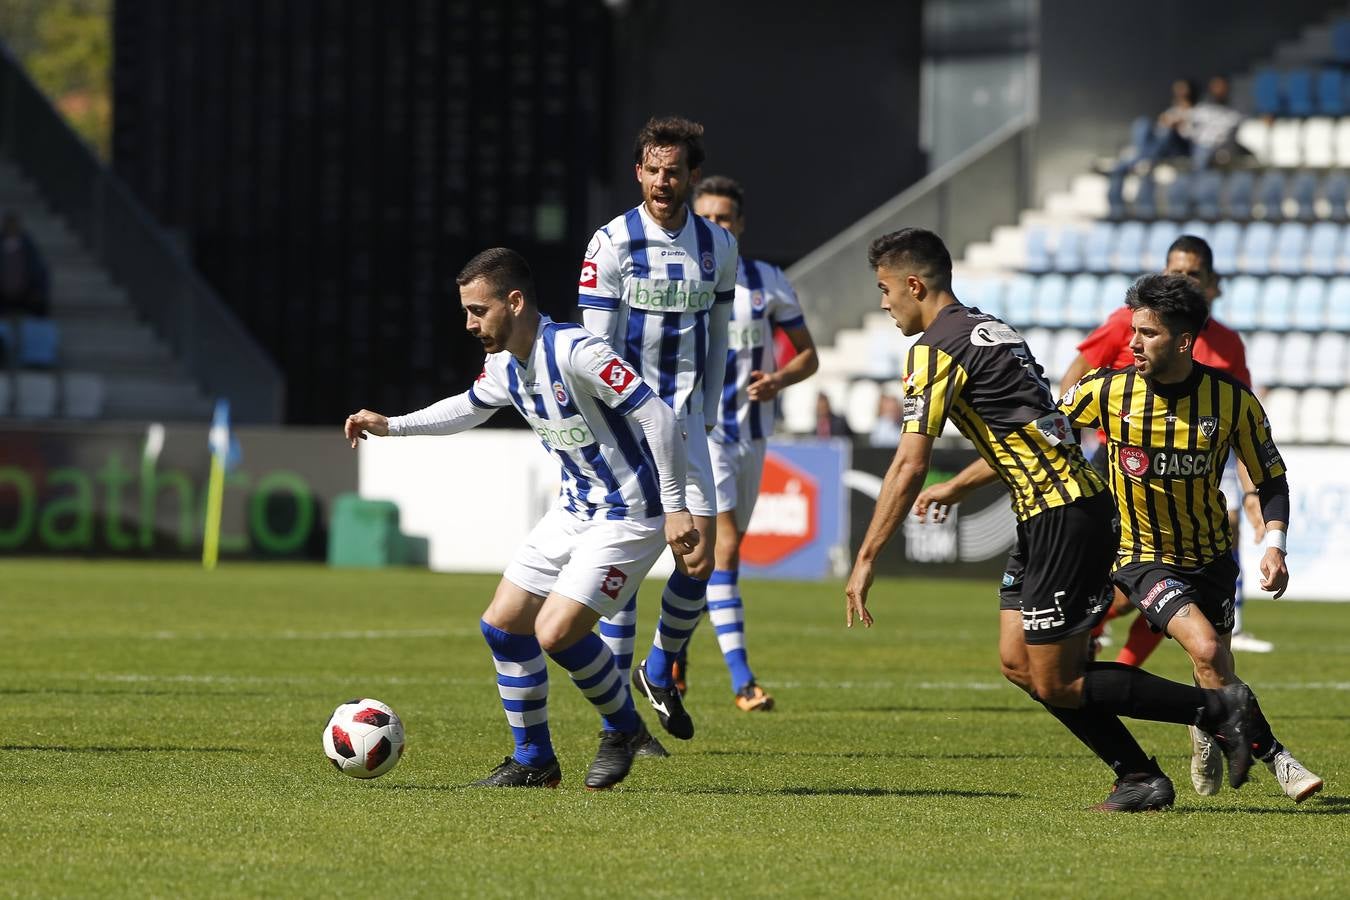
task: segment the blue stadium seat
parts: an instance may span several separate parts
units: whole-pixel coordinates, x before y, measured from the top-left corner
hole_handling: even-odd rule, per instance
[[[1315,331],[1322,329],[1324,312],[1324,298],[1326,286],[1326,279],[1310,275],[1299,279],[1295,286],[1293,306],[1290,327],[1301,330]]]
[[[1318,187],[1318,178],[1314,172],[1304,171],[1297,174],[1294,178],[1291,189],[1291,196],[1297,205],[1296,218],[1302,221],[1311,221],[1316,218],[1316,198]]]
[[[1098,289],[1098,296],[1097,317],[1099,322],[1103,322],[1111,313],[1124,304],[1126,293],[1131,284],[1130,278],[1122,274],[1109,274],[1101,279]]]
[[[1319,190],[1320,198],[1330,207],[1328,216],[1332,221],[1341,222],[1346,221],[1350,202],[1350,176],[1341,171],[1333,171],[1323,180]]]
[[[1065,228],[1061,231],[1054,258],[1054,271],[1066,273],[1080,272],[1083,268],[1083,247],[1085,236],[1084,232],[1081,228],[1071,226]]]
[[[1317,275],[1329,276],[1337,273],[1338,258],[1341,241],[1341,227],[1333,222],[1316,222],[1310,229],[1308,245],[1308,259],[1306,267],[1307,272]]]
[[[1030,327],[1033,323],[1033,300],[1036,289],[1037,277],[1020,272],[1009,281],[1003,296],[1003,308],[1001,318],[1015,327]]]
[[[1339,19],[1334,23],[1332,32],[1333,50],[1334,59],[1339,62],[1350,62],[1350,19]]]
[[[18,365],[23,368],[54,368],[58,362],[60,339],[59,326],[51,319],[23,318],[19,320],[19,350]],[[0,344],[4,345],[5,353],[0,353],[0,357],[5,357],[14,343],[10,321],[0,321]]]
[[[1116,225],[1110,222],[1094,222],[1088,233],[1083,247],[1085,269],[1094,272],[1106,272],[1111,270],[1111,259],[1115,243]]]
[[[1098,305],[1099,279],[1095,276],[1090,274],[1079,274],[1071,280],[1064,308],[1064,325],[1080,328],[1094,328],[1099,324]]]
[[[1274,257],[1271,268],[1275,272],[1286,274],[1301,274],[1305,271],[1304,258],[1308,242],[1308,227],[1300,222],[1284,222],[1277,227]]]
[[[1197,174],[1192,179],[1191,188],[1192,214],[1201,219],[1212,220],[1220,218],[1220,196],[1224,180],[1222,174],[1216,171],[1208,170]]]
[[[1287,71],[1283,77],[1284,108],[1288,115],[1301,118],[1313,115],[1316,110],[1313,92],[1313,77],[1310,69],[1298,68]]]
[[[1165,261],[1167,249],[1176,238],[1183,233],[1181,226],[1174,222],[1163,220],[1152,223],[1149,227],[1145,244],[1144,257],[1148,260],[1157,260],[1159,265]]]
[[[1255,184],[1255,176],[1251,171],[1242,170],[1232,173],[1228,177],[1223,199],[1223,205],[1228,217],[1241,220],[1245,220],[1251,218]]]
[[[1139,176],[1137,191],[1132,204],[1132,212],[1135,217],[1149,220],[1157,217],[1158,213],[1156,200],[1157,184],[1154,171]]]
[[[1264,208],[1262,218],[1269,220],[1277,220],[1283,217],[1283,201],[1286,191],[1286,179],[1284,173],[1277,171],[1268,171],[1261,179],[1256,192],[1256,203]]]
[[[1274,276],[1264,280],[1257,316],[1257,327],[1273,331],[1285,331],[1292,327],[1293,317],[1294,285],[1291,279],[1281,276]]]
[[[1141,271],[1141,260],[1146,232],[1142,222],[1128,221],[1120,224],[1117,232],[1113,262],[1114,271],[1129,273],[1137,273]]]
[[[1049,247],[1050,239],[1049,231],[1046,227],[1038,225],[1029,225],[1026,230],[1026,252],[1025,269],[1030,272],[1037,273],[1049,271],[1052,263]]]
[[[1215,271],[1223,276],[1238,272],[1238,257],[1239,245],[1242,235],[1242,229],[1237,223],[1230,221],[1216,223],[1209,242],[1214,256]]]
[[[1316,103],[1319,114],[1327,116],[1339,116],[1345,113],[1344,95],[1343,91],[1344,79],[1340,70],[1336,68],[1322,68],[1318,73],[1316,85]]]
[[[1254,328],[1257,320],[1260,283],[1258,279],[1247,276],[1240,276],[1232,279],[1223,296],[1222,320],[1235,329],[1246,330]]]
[[[1350,278],[1338,277],[1331,280],[1325,299],[1323,327],[1330,329],[1343,331],[1350,330]]]
[[[1169,218],[1177,220],[1185,219],[1191,215],[1193,184],[1197,177],[1185,172],[1178,172],[1174,180],[1168,184],[1165,193],[1165,215]]]
[[[1275,230],[1270,222],[1258,221],[1248,225],[1245,231],[1240,252],[1239,267],[1242,272],[1253,274],[1268,274],[1270,270],[1270,259],[1273,249]]]
[[[1006,285],[1006,279],[997,276],[981,280],[977,288],[977,292],[972,298],[971,303],[986,313],[1001,318],[1003,311],[1003,296]]]
[[[1058,272],[1041,276],[1036,287],[1033,303],[1031,324],[1041,327],[1057,328],[1064,324],[1064,310],[1066,302],[1068,282],[1066,277]]]
[[[1281,90],[1279,74],[1275,70],[1263,69],[1256,73],[1253,86],[1254,111],[1258,115],[1275,116],[1281,112]]]

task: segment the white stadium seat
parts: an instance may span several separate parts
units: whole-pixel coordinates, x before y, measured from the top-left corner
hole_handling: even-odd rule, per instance
[[[54,374],[43,372],[20,372],[17,376],[17,389],[14,401],[14,415],[23,418],[50,418],[56,415],[58,404],[58,384]]]
[[[1336,123],[1335,138],[1335,162],[1338,167],[1350,167],[1350,117],[1343,117]]]
[[[1271,165],[1284,168],[1294,168],[1302,165],[1302,121],[1298,119],[1278,119],[1272,125],[1270,131],[1269,160]]]
[[[1302,443],[1326,443],[1331,440],[1332,430],[1331,424],[1333,397],[1330,391],[1318,388],[1304,390],[1299,397],[1297,440]]]
[[[842,413],[855,435],[866,435],[871,431],[877,420],[878,406],[882,391],[878,382],[867,379],[860,379],[852,382],[849,387],[847,403],[843,410],[836,410]]]
[[[1332,418],[1332,440],[1339,444],[1350,444],[1350,388],[1343,388],[1336,393],[1333,403]]]
[[[1289,388],[1276,388],[1269,391],[1264,401],[1265,410],[1270,421],[1274,438],[1278,445],[1281,440],[1290,441],[1297,441],[1297,392]]]
[[[1236,141],[1250,151],[1261,164],[1268,164],[1270,155],[1270,128],[1265,120],[1258,118],[1248,118],[1241,122],[1236,134]]]
[[[1323,117],[1316,117],[1305,120],[1302,134],[1303,142],[1303,157],[1304,165],[1317,168],[1329,168],[1335,165],[1336,158],[1335,145],[1335,135],[1336,125],[1333,119]]]

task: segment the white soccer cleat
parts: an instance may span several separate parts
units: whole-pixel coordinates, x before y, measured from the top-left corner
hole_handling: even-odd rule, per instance
[[[1223,754],[1217,742],[1208,734],[1197,727],[1193,725],[1189,726],[1192,742],[1192,754],[1190,772],[1193,786],[1197,793],[1203,796],[1215,795],[1221,790],[1223,778]]]
[[[1266,763],[1287,796],[1299,803],[1321,790],[1324,784],[1323,779],[1308,770],[1286,750],[1282,750],[1270,761]]]
[[[1231,639],[1231,650],[1255,653],[1270,653],[1273,649],[1273,643],[1259,639],[1245,632],[1233,632]]]

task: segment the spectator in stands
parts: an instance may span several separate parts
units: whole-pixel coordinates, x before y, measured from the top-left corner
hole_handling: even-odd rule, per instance
[[[903,426],[903,416],[900,401],[891,394],[883,393],[879,399],[877,420],[869,436],[869,446],[893,448],[898,445]]]
[[[836,436],[847,437],[852,436],[852,431],[844,418],[833,411],[829,399],[825,393],[821,392],[817,395],[816,408],[816,423],[815,434],[819,437],[832,437]]]
[[[1214,76],[1208,82],[1208,96],[1191,111],[1190,118],[1191,160],[1193,171],[1203,170],[1214,164],[1226,164],[1238,148],[1235,138],[1237,130],[1244,116],[1229,106],[1229,82],[1225,76]]]
[[[23,228],[18,215],[12,211],[7,211],[0,227],[0,316],[8,318],[19,314],[45,317],[48,313],[48,276],[46,264],[33,241]]]

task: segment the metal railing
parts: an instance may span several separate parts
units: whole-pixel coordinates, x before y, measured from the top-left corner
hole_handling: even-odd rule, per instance
[[[828,345],[840,329],[858,326],[865,312],[878,308],[879,296],[866,256],[867,246],[876,236],[905,227],[927,227],[942,236],[954,258],[959,258],[971,242],[987,239],[994,226],[1014,224],[1029,200],[1030,143],[1034,120],[1028,117],[1012,121],[858,221],[789,268],[788,273],[798,293],[814,339]]]
[[[252,423],[279,423],[284,415],[284,375],[231,310],[197,272],[121,180],[109,171],[65,122],[4,45],[0,43],[0,150],[33,180],[53,209],[66,220],[95,258],[126,291],[132,303],[164,339],[184,368],[210,396],[230,398],[237,421]]]

